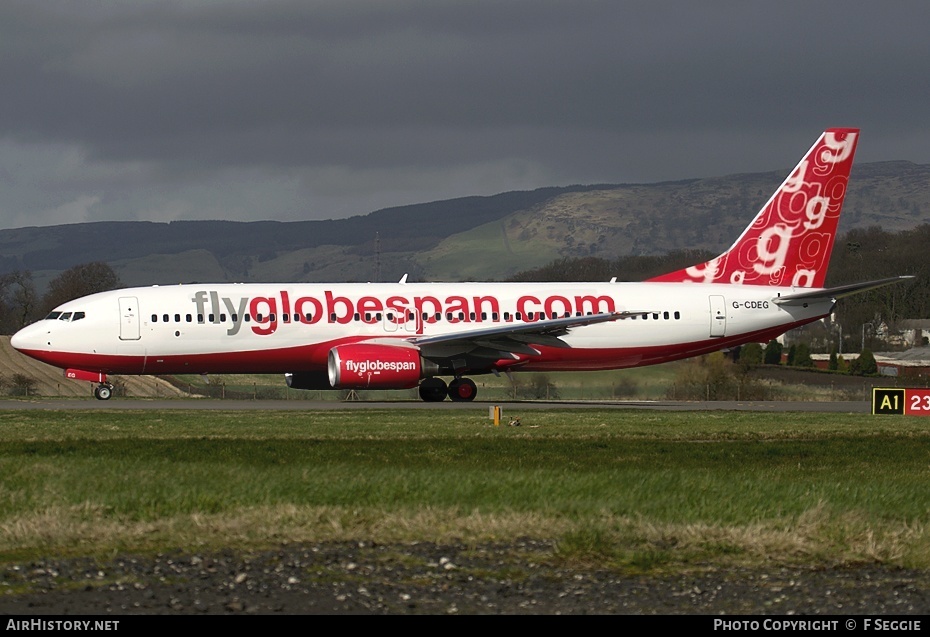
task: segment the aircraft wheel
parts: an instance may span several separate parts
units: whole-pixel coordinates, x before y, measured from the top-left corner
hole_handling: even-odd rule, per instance
[[[108,385],[100,385],[94,389],[94,396],[99,400],[107,400],[111,398],[112,392],[112,388]]]
[[[463,402],[472,401],[475,399],[477,392],[476,384],[470,379],[466,378],[457,378],[450,383],[448,391],[450,399],[457,402]]]
[[[422,400],[428,402],[439,402],[444,400],[447,394],[447,384],[440,378],[431,377],[423,380],[419,387],[419,395]]]

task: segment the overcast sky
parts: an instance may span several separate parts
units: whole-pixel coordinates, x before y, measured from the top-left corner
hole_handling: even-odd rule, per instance
[[[77,1],[7,0],[0,4],[0,228],[111,220],[167,221],[181,219],[296,220],[346,217],[396,205],[554,185],[646,182],[792,168],[825,127],[861,127],[857,162],[905,159],[930,164],[930,3],[925,0],[876,2],[759,1],[325,0]]]

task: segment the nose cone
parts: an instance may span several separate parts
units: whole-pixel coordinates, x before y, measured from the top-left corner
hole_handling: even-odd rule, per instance
[[[15,334],[11,338],[11,346],[18,351],[22,351],[25,347],[25,340],[22,334],[22,329]]]
[[[12,347],[21,352],[26,353],[27,351],[41,349],[45,342],[43,339],[45,333],[34,324],[23,328],[13,335],[10,342]]]

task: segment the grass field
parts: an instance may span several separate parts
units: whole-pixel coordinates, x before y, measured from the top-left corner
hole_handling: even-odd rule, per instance
[[[559,557],[635,569],[682,568],[711,563],[874,563],[930,567],[927,524],[930,513],[930,438],[921,419],[844,414],[673,413],[642,411],[560,410],[527,412],[520,427],[491,426],[484,406],[471,411],[389,410],[296,412],[12,411],[0,414],[0,560],[46,555],[108,555],[116,552],[268,547],[285,542],[341,540],[393,541],[501,541],[523,536],[556,540]]]

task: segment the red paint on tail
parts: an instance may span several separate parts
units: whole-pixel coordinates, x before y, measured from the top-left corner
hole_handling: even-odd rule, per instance
[[[774,286],[823,287],[859,134],[859,129],[835,128],[826,130],[756,216],[752,223],[726,252],[708,262],[650,279],[655,282],[680,282],[727,283]]]

